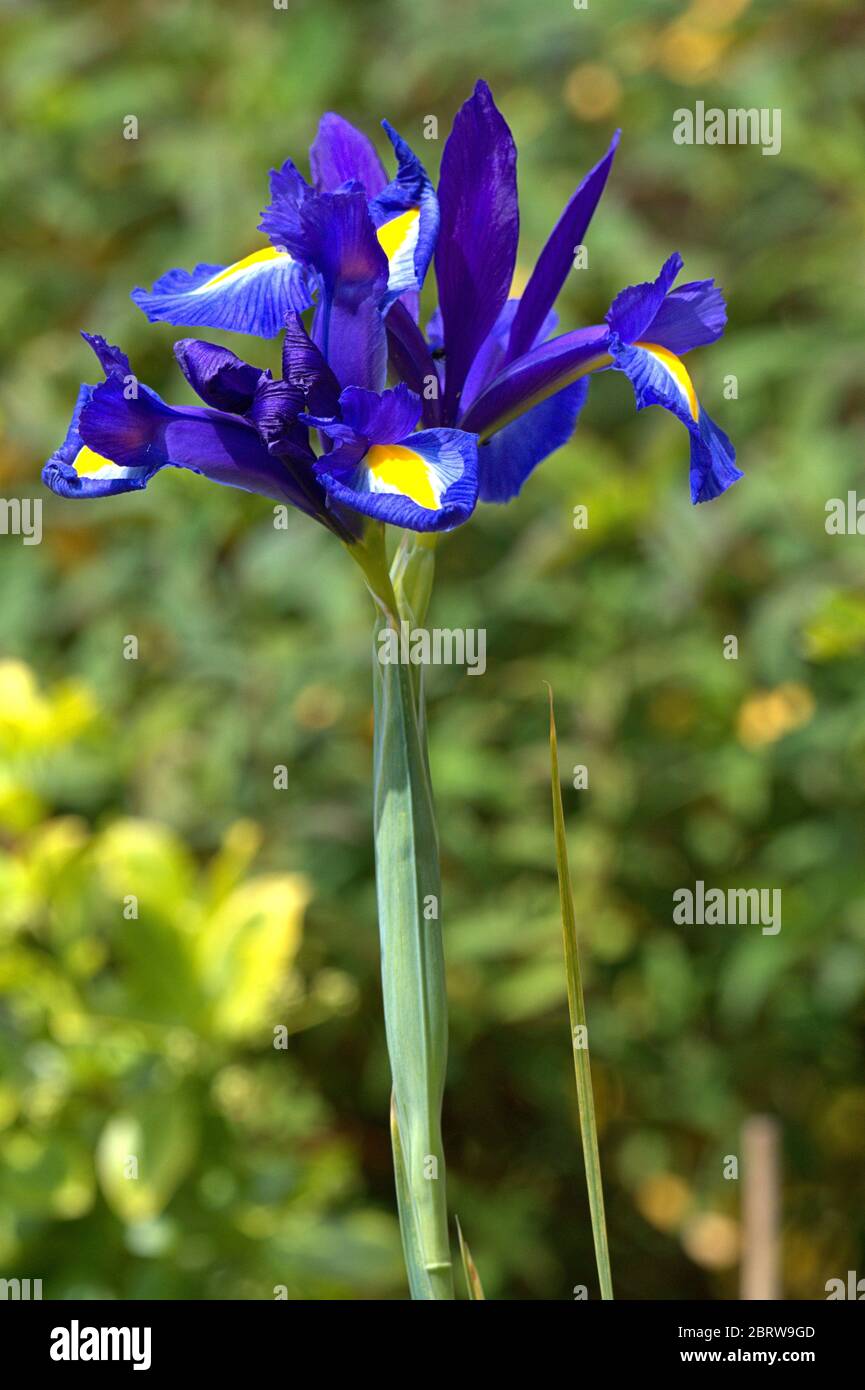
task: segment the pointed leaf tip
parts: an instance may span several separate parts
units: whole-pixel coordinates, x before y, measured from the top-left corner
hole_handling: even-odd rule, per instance
[[[464,1274],[467,1288],[468,1298],[473,1301],[487,1301],[479,1275],[468,1245],[464,1238],[459,1218],[455,1217],[457,1231]]]

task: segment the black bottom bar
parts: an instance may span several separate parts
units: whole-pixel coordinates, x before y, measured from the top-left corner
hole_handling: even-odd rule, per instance
[[[818,1372],[824,1382],[851,1362],[862,1342],[863,1312],[843,1302],[711,1303],[652,1303],[490,1304],[452,1314],[459,1322],[438,1324],[440,1314],[407,1304],[202,1302],[8,1302],[0,1303],[0,1333],[8,1364],[50,1373],[51,1379],[139,1373],[159,1380],[167,1372],[266,1373],[272,1368],[291,1374],[320,1363],[330,1378],[342,1361],[354,1375],[362,1363],[386,1365],[395,1350],[389,1341],[377,1342],[377,1333],[413,1331],[432,1317],[445,1335],[452,1330],[459,1338],[459,1361],[486,1371],[519,1350],[544,1360],[561,1348],[575,1373],[588,1354],[603,1359],[605,1370],[697,1371],[707,1366],[730,1369],[756,1364],[771,1372],[797,1365]]]

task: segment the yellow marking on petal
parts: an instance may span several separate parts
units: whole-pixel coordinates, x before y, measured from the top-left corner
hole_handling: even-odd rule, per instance
[[[379,227],[377,231],[377,238],[389,261],[396,254],[412,230],[420,215],[420,210],[416,208],[411,208]]]
[[[91,477],[97,474],[106,467],[114,467],[113,462],[105,457],[100,455],[85,445],[79,451],[74,460],[72,465],[78,475],[82,477]]]
[[[397,445],[374,445],[369,450],[364,461],[366,466],[376,481],[394,488],[421,506],[431,510],[438,509],[439,501],[430,479],[428,466],[425,460],[412,449]]]
[[[659,345],[646,342],[638,342],[633,345],[649,352],[665,367],[687,398],[692,417],[696,422],[699,418],[700,408],[695,391],[689,375],[682,361],[673,353]]]
[[[228,278],[251,268],[285,255],[287,254],[269,246],[253,253],[224,269],[204,284],[198,287],[198,291],[205,290]]]

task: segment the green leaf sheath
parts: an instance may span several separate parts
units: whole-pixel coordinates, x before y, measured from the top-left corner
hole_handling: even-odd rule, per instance
[[[447,1007],[441,930],[438,843],[424,741],[418,728],[417,691],[410,668],[401,664],[380,664],[378,634],[390,619],[382,612],[376,626],[373,661],[375,705],[374,790],[376,873],[385,1023],[393,1082],[394,1156],[404,1250],[413,1298],[451,1300],[454,1296],[447,1225],[445,1170],[440,1121],[447,1057]]]
[[[412,1299],[453,1300],[454,1292],[447,1223],[445,1168],[441,1132],[441,1111],[447,1060],[447,1008],[441,925],[438,842],[427,755],[422,668],[382,662],[380,636],[389,626],[399,633],[400,621],[423,624],[431,593],[434,568],[434,547],[405,535],[388,572],[383,526],[371,524],[351,553],[363,571],[377,611],[373,637],[374,735],[374,803],[376,878],[385,1025],[392,1078],[391,1123],[399,1219]]]
[[[564,821],[552,690],[548,686],[550,707],[550,740],[552,799],[557,869],[559,886],[572,1046],[583,1150],[596,1259],[602,1299],[612,1299],[613,1295],[594,1104],[586,1017]]]

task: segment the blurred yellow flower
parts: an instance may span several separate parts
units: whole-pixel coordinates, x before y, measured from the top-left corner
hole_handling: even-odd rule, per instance
[[[739,1250],[739,1227],[737,1222],[724,1214],[709,1211],[695,1215],[688,1223],[682,1235],[682,1243],[686,1252],[695,1263],[705,1268],[716,1270],[725,1269],[736,1263]]]
[[[68,742],[89,726],[96,717],[97,707],[89,690],[81,682],[71,681],[60,683],[47,695],[40,690],[35,673],[27,664],[16,660],[0,660],[0,744],[11,745],[15,751],[40,750]]]
[[[771,690],[760,691],[748,696],[740,708],[737,719],[737,731],[740,742],[746,747],[754,748],[772,743],[806,724],[812,717],[816,707],[813,695],[807,687],[797,683],[785,683]]]
[[[709,31],[691,24],[685,20],[674,23],[660,36],[658,48],[658,66],[667,76],[676,81],[689,82],[703,78],[714,69],[729,44],[729,37],[713,30]]]
[[[585,63],[574,68],[566,80],[564,90],[564,102],[574,114],[584,120],[600,120],[610,115],[619,106],[622,95],[621,84],[615,72],[607,65],[596,63]]]
[[[286,980],[302,940],[303,914],[311,896],[309,884],[301,875],[287,873],[266,875],[249,880],[235,889],[201,927],[195,941],[198,969],[212,1002],[212,1023],[217,1032],[230,1037],[254,1036],[266,1028],[269,1018],[268,1011]],[[279,1017],[269,1021],[279,1023]]]
[[[708,28],[720,28],[733,23],[749,6],[751,0],[693,0],[686,17],[698,25]]]
[[[669,1232],[679,1227],[692,1200],[691,1190],[683,1179],[672,1173],[660,1173],[646,1178],[638,1187],[635,1196],[637,1208],[646,1220],[658,1230]]]

